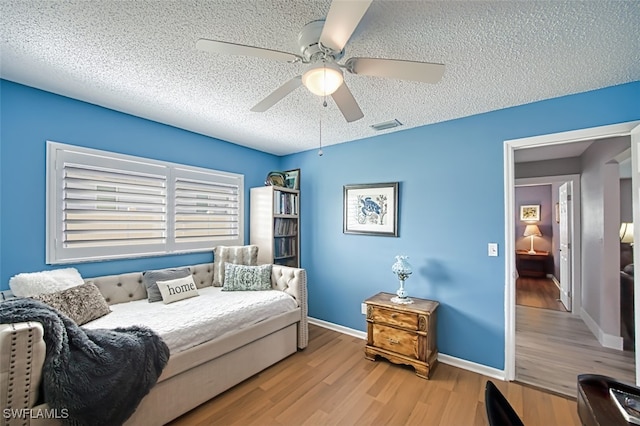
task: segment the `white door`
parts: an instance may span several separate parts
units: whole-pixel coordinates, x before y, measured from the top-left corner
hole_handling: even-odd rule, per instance
[[[635,224],[640,224],[640,125],[630,131],[632,154],[632,187],[633,195],[632,199],[633,209],[633,220]],[[638,338],[639,334],[640,320],[640,280],[634,282],[635,339],[636,385],[640,385],[640,342]],[[640,226],[634,226],[634,239],[635,243],[633,252],[634,264],[640,264],[640,251],[638,248],[640,245]]]
[[[572,197],[572,182],[565,182],[559,188],[559,203],[560,261],[560,298],[567,311],[571,312],[572,308],[572,303],[571,299],[572,295],[571,260],[571,217],[572,205],[571,201]]]

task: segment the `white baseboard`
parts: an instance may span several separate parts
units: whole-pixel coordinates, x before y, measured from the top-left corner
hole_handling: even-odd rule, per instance
[[[622,337],[609,334],[605,333],[599,326],[595,320],[582,308],[580,312],[580,316],[589,329],[597,339],[600,344],[604,347],[610,348],[618,350],[623,350],[623,339]]]
[[[500,380],[506,380],[505,371],[497,369],[448,355],[440,353],[438,355],[438,361],[442,363],[470,371]],[[366,340],[367,336],[366,332],[361,331],[342,326],[329,322],[309,317],[308,319],[309,323],[341,333]]]
[[[366,340],[367,336],[366,332],[364,332],[350,328],[338,325],[337,324],[321,320],[310,317],[308,317],[308,322],[315,325],[334,331],[338,332],[358,338]]]
[[[552,281],[561,292],[561,285],[559,281],[554,275],[550,274],[548,274],[547,277],[552,280]]]
[[[438,361],[442,363],[477,373],[486,376],[505,381],[506,377],[505,371],[466,360],[440,353],[438,355]]]

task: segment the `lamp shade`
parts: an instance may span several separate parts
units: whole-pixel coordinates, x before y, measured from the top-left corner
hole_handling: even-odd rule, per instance
[[[336,64],[329,62],[330,63],[324,62],[311,66],[302,76],[302,83],[314,94],[320,96],[325,96],[333,94],[343,83],[343,74],[341,69]]]
[[[530,224],[531,225],[526,225],[526,227],[523,236],[527,237],[532,236],[542,236],[541,232],[538,226]]]
[[[412,268],[407,260],[408,256],[399,255],[395,256],[396,262],[392,266],[392,272],[396,274],[401,274],[408,275],[412,273]]]
[[[634,242],[633,229],[633,223],[622,223],[620,229],[619,233],[620,239],[622,243],[628,243],[632,244]]]

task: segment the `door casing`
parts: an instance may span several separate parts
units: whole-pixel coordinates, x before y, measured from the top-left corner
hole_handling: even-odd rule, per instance
[[[504,145],[504,153],[505,233],[504,249],[505,257],[505,360],[504,372],[506,380],[515,380],[515,374],[515,241],[515,171],[514,152],[518,149],[547,146],[621,136],[632,136],[632,149],[635,141],[640,145],[640,136],[636,128],[640,125],[640,121],[622,123],[559,133],[509,140],[505,140]],[[634,207],[634,220],[640,220],[640,202],[634,193],[633,201]],[[637,313],[640,306],[640,283],[635,283],[635,304]],[[638,367],[639,363],[640,351],[636,351],[636,382],[640,385],[640,371]],[[636,163],[636,155],[632,155],[632,167],[639,167]],[[640,321],[640,315],[636,315],[636,331]],[[633,255],[639,257],[633,261],[640,261],[640,255],[638,251]],[[574,259],[579,251],[574,245]],[[634,180],[633,187],[637,188],[640,183]],[[640,229],[636,229],[636,232],[640,242]],[[578,297],[574,292],[574,304]],[[579,217],[574,210],[574,218]],[[638,340],[636,335],[636,347],[638,347]],[[580,279],[574,276],[574,280]]]

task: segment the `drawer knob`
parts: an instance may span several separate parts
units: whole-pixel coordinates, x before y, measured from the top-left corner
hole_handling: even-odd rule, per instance
[[[394,319],[398,316],[397,315],[396,313],[392,313],[391,316],[392,319]]]
[[[398,344],[400,343],[399,340],[394,339],[392,338],[388,338],[389,343],[393,345],[394,344]]]

